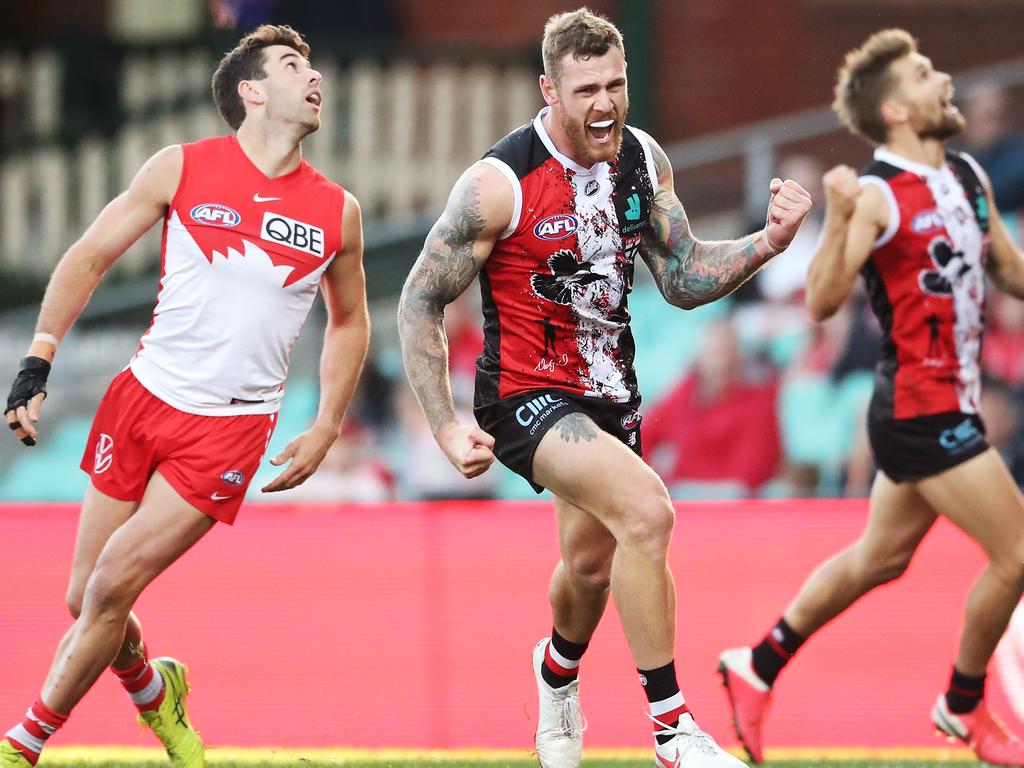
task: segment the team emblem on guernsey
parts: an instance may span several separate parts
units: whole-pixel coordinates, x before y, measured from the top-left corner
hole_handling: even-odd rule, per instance
[[[537,223],[534,229],[534,233],[538,238],[546,240],[558,240],[563,239],[575,233],[578,227],[578,222],[575,216],[570,214],[560,213],[549,216]]]
[[[605,275],[593,271],[594,263],[589,260],[579,261],[571,249],[561,249],[551,256],[547,262],[553,274],[531,274],[531,286],[539,296],[560,304],[573,304],[574,294],[580,294],[590,284],[600,280],[607,279]]]
[[[191,218],[198,223],[224,227],[235,227],[240,223],[241,217],[233,208],[212,202],[195,206],[190,213]]]

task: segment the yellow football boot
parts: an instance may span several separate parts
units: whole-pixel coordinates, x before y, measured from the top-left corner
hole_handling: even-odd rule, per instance
[[[197,731],[190,724],[185,707],[185,701],[190,689],[186,677],[188,668],[173,658],[164,657],[151,660],[151,664],[164,681],[165,689],[164,699],[157,710],[141,713],[138,717],[140,723],[150,728],[162,742],[174,768],[205,768],[204,746]]]
[[[0,742],[0,766],[7,768],[32,768],[32,764],[28,761],[20,751],[15,748],[7,738],[3,738]]]

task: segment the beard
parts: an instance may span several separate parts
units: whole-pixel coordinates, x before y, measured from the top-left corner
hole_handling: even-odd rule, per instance
[[[621,147],[623,128],[623,122],[616,118],[611,128],[612,134],[611,141],[604,145],[593,146],[584,121],[576,121],[563,111],[559,110],[558,118],[575,154],[582,159],[582,166],[590,167],[599,162],[610,162],[616,158]]]
[[[958,112],[954,114],[947,114],[943,112],[939,120],[929,125],[924,126],[922,130],[918,131],[918,135],[922,138],[943,141],[950,139],[960,134],[964,128],[965,124],[965,118]]]

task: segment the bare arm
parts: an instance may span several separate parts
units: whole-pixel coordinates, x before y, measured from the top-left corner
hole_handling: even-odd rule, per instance
[[[999,289],[1018,299],[1024,299],[1024,253],[1014,241],[1001,217],[996,205],[988,176],[982,172],[982,181],[985,187],[989,214],[990,256],[986,266],[986,270],[993,284]]]
[[[485,432],[458,425],[451,393],[448,369],[448,345],[443,323],[444,307],[464,292],[483,266],[501,232],[507,227],[512,215],[513,195],[507,180],[495,168],[479,163],[467,170],[455,184],[444,211],[429,233],[424,246],[405,283],[400,301],[398,321],[404,363],[409,381],[419,401],[431,430],[451,462],[468,476],[482,472],[492,459],[471,452],[487,442]],[[486,465],[479,469],[479,462],[486,460]]]
[[[163,216],[177,189],[183,165],[183,152],[180,146],[174,145],[159,151],[144,164],[128,188],[105,207],[79,240],[72,245],[62,257],[50,278],[42,303],[36,326],[36,333],[50,336],[60,341],[82,311],[105,272],[126,250]],[[28,445],[34,445],[38,433],[34,425],[39,420],[48,366],[36,360],[44,369],[41,374],[42,387],[33,387],[31,391],[39,391],[25,402],[26,395],[15,397],[21,374],[14,384],[5,415],[9,425],[21,425],[12,430],[17,438]],[[27,351],[27,357],[52,362],[57,346],[49,341],[33,339]]]
[[[321,283],[327,314],[327,321],[320,363],[320,403],[316,420],[309,429],[291,441],[271,463],[278,467],[290,459],[292,464],[262,490],[269,493],[298,486],[316,471],[330,447],[338,437],[341,421],[351,401],[368,349],[370,326],[365,287],[362,228],[360,207],[355,197],[346,192],[342,226],[344,241],[342,249],[325,271]]]
[[[641,254],[662,294],[669,303],[687,310],[705,304],[727,295],[752,276],[769,260],[788,246],[810,208],[810,196],[793,181],[773,180],[766,228],[752,235],[733,241],[700,241],[692,234],[685,211],[674,190],[674,177],[668,158],[660,147],[652,142],[659,185],[654,201],[649,225],[641,244]]]
[[[825,320],[835,314],[852,289],[861,268],[869,256],[878,237],[888,225],[889,212],[884,193],[874,184],[860,185],[856,172],[848,166],[837,166],[826,173],[823,180],[827,204],[822,234],[808,269],[806,293],[806,304],[811,315],[817,321]]]

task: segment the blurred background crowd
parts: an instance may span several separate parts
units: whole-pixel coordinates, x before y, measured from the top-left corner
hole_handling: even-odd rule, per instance
[[[208,80],[219,55],[260,22],[290,23],[307,36],[324,79],[323,128],[305,142],[306,158],[361,199],[367,235],[366,265],[374,331],[371,353],[354,405],[318,474],[287,496],[296,501],[531,497],[528,485],[498,466],[474,481],[464,481],[437,450],[401,369],[394,318],[400,286],[455,177],[504,133],[531,118],[541,105],[537,84],[540,34],[547,15],[576,5],[543,0],[502,3],[485,0],[175,0],[41,0],[16,4],[0,33],[0,379],[10,380],[27,343],[46,279],[60,255],[152,152],[169,144],[227,132],[208,99]],[[882,26],[905,26],[939,68],[953,73],[967,129],[956,145],[974,155],[991,176],[998,205],[1014,236],[1024,235],[1024,63],[1019,45],[1024,9],[1018,0],[795,0],[765,4],[744,0],[594,0],[589,7],[612,18],[625,33],[633,123],[651,132],[667,150],[676,172],[676,187],[699,238],[733,237],[761,228],[771,176],[793,177],[819,203],[790,248],[731,298],[685,313],[664,303],[642,266],[630,302],[643,404],[645,456],[680,499],[866,495],[874,469],[863,426],[878,349],[879,330],[861,293],[828,322],[813,323],[803,305],[803,283],[824,214],[820,177],[833,163],[864,165],[870,150],[842,133],[827,106],[840,54]],[[110,378],[127,363],[149,321],[159,275],[159,232],[154,230],[113,268],[61,350],[54,370],[41,442],[29,452],[12,440],[0,442],[0,500],[79,500],[87,477],[77,469],[94,408]],[[1024,482],[1024,304],[992,291],[987,312],[983,409],[991,443],[1002,451],[1019,482]],[[322,324],[319,308],[297,345],[272,454],[310,423],[317,406],[316,358]],[[475,361],[482,344],[478,291],[474,288],[447,310],[453,394],[466,415],[471,410]],[[274,474],[268,465],[252,488]]]

